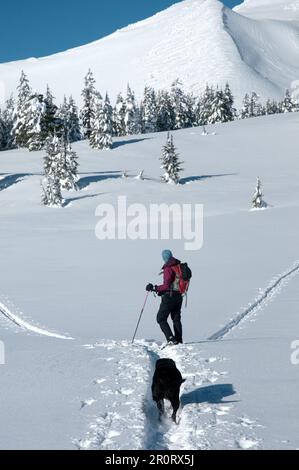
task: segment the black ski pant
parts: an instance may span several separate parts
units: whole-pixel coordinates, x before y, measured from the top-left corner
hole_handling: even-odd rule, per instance
[[[182,334],[181,311],[183,300],[182,294],[175,292],[172,293],[163,295],[159,311],[157,317],[157,321],[161,328],[161,329],[165,336],[167,341],[171,340],[174,337],[179,343],[183,343]],[[170,314],[173,322],[174,335],[167,321]]]

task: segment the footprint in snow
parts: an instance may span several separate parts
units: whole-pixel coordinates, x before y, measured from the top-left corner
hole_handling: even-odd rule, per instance
[[[95,402],[96,404],[96,400],[92,399],[87,399],[89,400],[81,401],[81,409],[85,408],[86,406],[90,406],[94,404]]]

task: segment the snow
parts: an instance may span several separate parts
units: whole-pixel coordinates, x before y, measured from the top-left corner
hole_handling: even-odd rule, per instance
[[[14,92],[22,70],[27,74],[34,89],[42,92],[48,82],[60,104],[67,90],[80,104],[82,100],[81,93],[86,72],[91,68],[97,81],[97,86],[103,94],[107,90],[114,101],[120,91],[125,92],[128,81],[140,98],[146,84],[155,88],[168,88],[176,78],[182,80],[187,90],[198,93],[203,91],[207,83],[223,86],[229,80],[239,108],[246,92],[255,91],[264,98],[281,98],[285,91],[298,76],[299,51],[298,24],[287,21],[258,21],[247,17],[247,3],[236,11],[246,16],[242,16],[225,7],[218,0],[186,0],[175,4],[152,17],[117,31],[109,36],[84,46],[51,56],[8,63],[0,65],[2,95],[7,98]],[[294,8],[290,10],[278,9],[283,12],[294,15]],[[290,7],[295,4],[288,2],[286,6]]]
[[[79,192],[62,192],[67,204],[61,209],[44,208],[40,202],[40,186],[43,152],[9,151],[0,153],[0,195],[1,293],[0,338],[5,344],[6,365],[1,365],[0,441],[2,449],[231,449],[298,448],[298,366],[291,364],[292,344],[298,337],[298,235],[299,231],[298,172],[298,139],[299,113],[289,113],[206,127],[209,135],[202,136],[202,128],[174,131],[174,139],[184,165],[183,184],[173,186],[162,183],[159,158],[166,139],[166,133],[118,138],[112,151],[91,150],[86,141],[73,144],[79,158]],[[204,246],[199,252],[184,251],[184,241],[146,240],[99,241],[95,235],[97,205],[104,203],[117,204],[117,196],[127,196],[128,203],[204,203]],[[187,344],[161,351],[162,335],[156,322],[159,300],[150,295],[134,345],[130,343],[145,296],[145,285],[149,282],[158,283],[161,264],[161,250],[169,248],[192,268],[194,274],[188,298],[188,308],[183,310],[184,338]],[[168,416],[159,425],[155,404],[151,401],[150,390],[155,361],[160,357],[172,357],[187,380],[182,389],[182,407],[179,413],[179,424],[174,426]],[[266,211],[251,211],[251,201],[258,174],[263,182],[263,191],[269,206]],[[143,181],[134,179],[142,167],[146,176]],[[125,168],[130,176],[121,178]]]
[[[234,10],[243,15],[258,19],[271,19],[292,21],[296,20],[299,21],[299,0],[244,0],[244,2],[234,8]]]

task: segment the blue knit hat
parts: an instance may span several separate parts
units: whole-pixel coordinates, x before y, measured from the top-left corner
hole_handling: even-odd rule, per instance
[[[169,250],[164,250],[162,253],[162,257],[165,263],[167,263],[170,259],[171,258],[173,257],[172,252]]]

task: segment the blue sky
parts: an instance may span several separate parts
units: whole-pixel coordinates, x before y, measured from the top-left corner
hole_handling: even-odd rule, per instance
[[[152,15],[158,11],[162,10],[179,1],[180,0],[42,0],[31,0],[27,1],[21,0],[4,0],[1,4],[0,51],[0,62],[4,62],[31,57],[39,57],[61,51],[84,44],[100,38],[122,27]],[[243,2],[240,0],[224,0],[225,4],[231,7]]]

